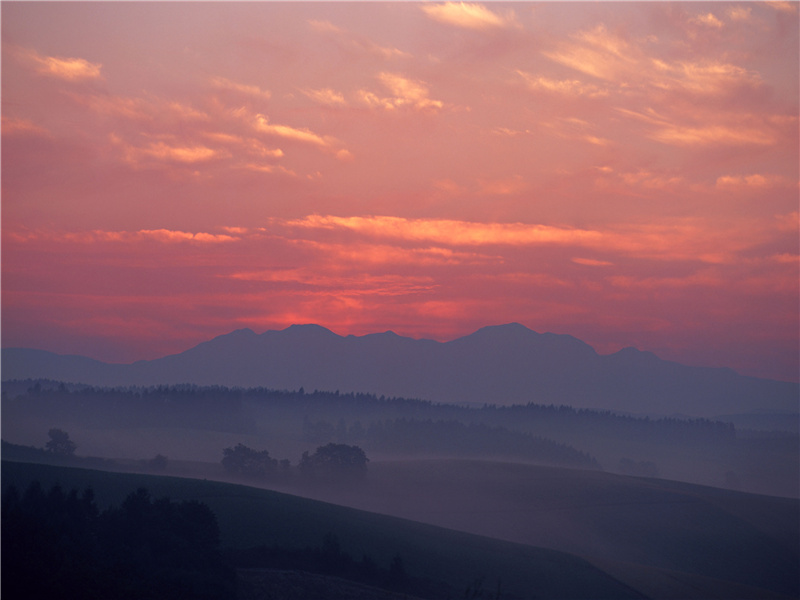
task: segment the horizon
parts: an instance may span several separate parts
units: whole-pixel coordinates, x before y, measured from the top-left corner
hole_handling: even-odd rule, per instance
[[[315,323],[293,323],[281,329],[267,329],[259,332],[249,327],[244,327],[213,336],[196,344],[173,353],[166,354],[147,359],[137,359],[126,362],[119,362],[107,361],[94,357],[74,354],[72,355],[95,359],[108,364],[115,364],[128,365],[137,362],[155,360],[184,353],[198,346],[222,337],[226,337],[242,331],[248,331],[257,337],[272,332],[285,332],[293,328],[308,327],[321,328],[339,338],[355,337],[359,338],[376,335],[390,334],[415,341],[432,341],[440,344],[444,344],[470,336],[482,330],[501,328],[518,325],[539,336],[550,335],[570,337],[589,346],[600,356],[607,356],[631,349],[637,352],[654,354],[659,360],[670,361],[652,352],[632,346],[626,346],[610,352],[600,352],[595,347],[581,339],[569,334],[535,330],[517,322],[509,322],[500,324],[484,325],[469,333],[449,339],[435,339],[431,337],[425,337],[403,336],[392,330],[376,331],[359,334],[342,334],[322,325]],[[674,361],[687,366],[726,369],[731,370],[740,375],[745,375],[728,366],[700,365],[691,365]],[[39,348],[10,347],[25,350],[50,351]],[[795,380],[783,380],[771,378],[764,378],[791,383],[800,383]],[[53,353],[62,356],[67,356],[70,354]]]
[[[548,2],[434,3],[10,3],[2,3],[2,347],[33,348],[121,364],[175,354],[237,329],[280,330],[297,323],[318,324],[342,336],[391,331],[405,337],[449,342],[493,323],[519,323],[532,330],[573,336],[605,355],[630,346],[685,365],[730,368],[743,375],[795,382],[800,380],[799,310],[800,69],[797,3],[659,2],[573,4]]]

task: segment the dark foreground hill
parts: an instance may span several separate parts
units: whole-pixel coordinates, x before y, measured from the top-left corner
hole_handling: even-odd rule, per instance
[[[247,328],[220,336],[177,355],[125,365],[105,363],[79,356],[62,356],[39,350],[12,348],[2,350],[3,379],[43,378],[99,385],[146,385],[183,383],[288,389],[355,391],[444,402],[504,404],[533,402],[661,415],[682,414],[703,417],[749,413],[798,413],[798,384],[742,376],[729,369],[691,367],[660,359],[651,353],[628,348],[610,355],[599,355],[587,344],[569,335],[541,334],[515,323],[481,329],[470,335],[446,343],[398,336],[392,332],[343,337],[317,325],[294,325],[286,329],[258,334]]]
[[[216,513],[225,547],[243,549],[261,545],[299,548],[317,544],[327,534],[334,534],[346,552],[354,556],[370,555],[377,564],[386,564],[400,556],[409,576],[446,583],[461,598],[468,587],[473,591],[481,587],[492,597],[499,580],[503,598],[605,598],[722,599],[793,598],[798,596],[798,501],[602,473],[475,461],[416,461],[373,465],[364,488],[317,493],[331,500],[415,519],[405,520],[271,491],[207,481],[104,472],[3,462],[2,484],[23,488],[34,478],[46,486],[59,483],[67,489],[93,487],[99,504],[119,504],[130,490],[145,485],[155,497],[203,501]],[[503,541],[467,532],[503,537]]]
[[[120,504],[130,491],[145,486],[153,497],[169,497],[173,500],[198,500],[208,505],[217,516],[224,547],[236,549],[275,545],[287,548],[299,548],[316,545],[327,533],[336,536],[343,550],[354,556],[370,555],[376,564],[390,563],[396,555],[401,557],[405,572],[411,576],[442,582],[460,591],[470,587],[481,575],[494,583],[499,579],[508,598],[643,598],[640,594],[578,557],[555,551],[504,542],[259,489],[213,482],[162,477],[131,475],[17,463],[3,461],[2,486],[13,485],[25,489],[30,481],[37,480],[46,488],[58,482],[64,489],[92,487],[99,504]]]

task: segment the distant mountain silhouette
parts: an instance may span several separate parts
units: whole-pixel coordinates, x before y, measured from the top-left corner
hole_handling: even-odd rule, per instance
[[[98,385],[147,385],[182,383],[287,389],[369,392],[380,395],[427,399],[438,402],[505,404],[531,402],[659,415],[684,415],[700,417],[753,412],[798,412],[799,384],[742,376],[730,369],[693,367],[661,359],[651,353],[628,347],[611,355],[599,355],[591,346],[572,336],[536,332],[516,323],[481,328],[473,334],[447,342],[402,337],[390,331],[362,336],[340,336],[319,325],[293,325],[285,329],[258,334],[247,328],[211,339],[181,353],[154,360],[124,364],[109,364],[79,356],[63,356],[40,350],[11,348],[2,350],[2,379],[45,378]]]

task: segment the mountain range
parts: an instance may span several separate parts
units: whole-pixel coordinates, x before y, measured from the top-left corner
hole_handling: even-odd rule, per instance
[[[586,343],[569,335],[538,333],[517,323],[482,328],[467,336],[445,342],[399,336],[391,331],[361,336],[340,336],[319,325],[296,325],[259,334],[246,328],[213,338],[179,354],[128,364],[111,364],[84,357],[23,348],[2,349],[2,376],[4,380],[38,378],[105,386],[179,384],[215,385],[355,392],[456,403],[484,404],[552,404],[651,415],[705,417],[751,413],[796,413],[800,394],[799,384],[744,376],[730,369],[688,366],[660,359],[652,353],[630,348],[602,356]]]

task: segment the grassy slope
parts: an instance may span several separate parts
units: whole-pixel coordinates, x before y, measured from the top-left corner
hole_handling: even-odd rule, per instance
[[[369,554],[379,563],[387,564],[396,553],[403,557],[406,570],[410,575],[446,581],[457,589],[464,589],[478,577],[485,576],[489,588],[499,578],[506,594],[522,598],[635,598],[643,596],[578,557],[554,551],[500,541],[260,489],[208,481],[106,472],[3,461],[2,484],[25,488],[31,480],[39,480],[45,487],[58,483],[67,489],[91,487],[95,491],[98,505],[119,504],[130,491],[143,485],[156,497],[168,496],[174,500],[197,499],[209,505],[217,514],[225,546],[246,547],[259,544],[275,544],[300,547],[318,545],[325,533],[331,532],[339,537],[343,550],[355,556]]]
[[[318,545],[324,532],[334,532],[351,555],[369,554],[385,565],[398,552],[413,575],[445,580],[461,590],[478,576],[486,576],[485,587],[492,590],[499,576],[506,591],[549,597],[624,597],[627,592],[575,557],[531,547],[540,545],[590,557],[588,561],[629,586],[652,598],[753,598],[796,597],[798,576],[798,504],[795,500],[751,495],[668,481],[617,476],[602,473],[482,461],[432,460],[372,463],[367,484],[357,490],[334,493],[295,488],[291,490],[342,504],[525,544],[510,544],[253,488],[182,479],[116,475],[73,469],[67,471],[70,486],[93,486],[101,503],[118,503],[131,488],[144,483],[155,496],[202,499],[217,512],[226,544],[244,547],[259,544]],[[66,473],[32,465],[24,467],[3,464],[3,484],[34,477],[50,483]]]
[[[748,494],[656,479],[628,477],[599,472],[473,460],[432,460],[377,463],[371,465],[369,485],[355,493],[327,494],[330,501],[515,542],[552,548],[580,555],[705,576],[773,590],[791,596],[797,595],[800,576],[800,504],[797,500]]]

